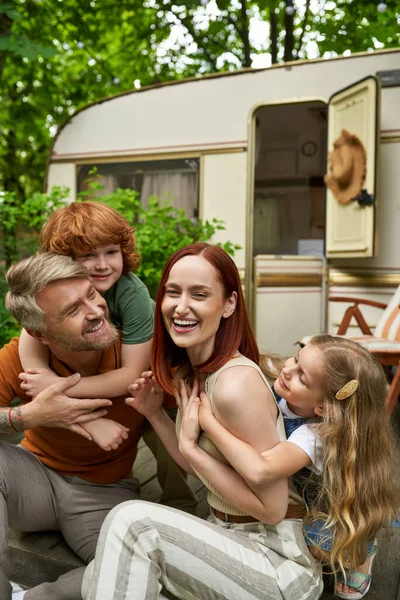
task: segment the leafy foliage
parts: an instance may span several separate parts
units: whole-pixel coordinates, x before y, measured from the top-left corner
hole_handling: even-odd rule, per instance
[[[140,203],[139,194],[133,189],[117,189],[114,193],[102,196],[101,201],[111,206],[120,212],[135,229],[135,235],[141,258],[141,262],[137,274],[147,286],[151,295],[155,297],[162,270],[168,257],[177,249],[193,242],[210,240],[216,231],[224,229],[223,223],[217,220],[192,222],[185,214],[183,210],[176,210],[155,196],[149,197],[149,209],[144,209]],[[35,194],[21,204],[15,204],[15,193],[6,193],[0,197],[0,220],[2,228],[0,239],[0,348],[21,329],[4,307],[4,297],[6,292],[5,273],[7,267],[5,255],[14,262],[39,250],[39,233],[48,216],[56,209],[65,205],[68,190],[64,188],[54,187],[49,194]],[[87,199],[102,187],[95,180],[91,179],[88,190],[80,194],[78,201]],[[222,247],[231,254],[240,247],[227,241]],[[18,232],[18,246],[14,246],[14,231]]]
[[[325,55],[334,56],[355,52],[368,51],[381,48],[392,48],[400,46],[400,0],[386,0],[387,8],[384,13],[378,13],[377,8],[378,2],[366,0],[362,2],[351,0],[328,0],[324,2],[324,10],[320,11],[313,16],[313,26],[314,32],[312,36],[318,44],[318,53],[321,57]]]
[[[166,201],[154,195],[148,198],[148,208],[144,208],[141,204],[139,195],[135,190],[118,188],[114,193],[100,196],[100,201],[112,207],[125,217],[135,230],[135,240],[140,253],[140,265],[136,273],[147,286],[151,296],[155,298],[164,265],[168,257],[176,250],[189,244],[200,241],[210,241],[216,231],[225,229],[223,222],[216,219],[210,221],[192,220],[187,217],[184,210],[177,210]],[[92,177],[88,180],[89,189],[79,194],[78,201],[91,198],[94,192],[102,190],[102,186]],[[230,242],[221,245],[227,253],[232,254],[241,247]]]
[[[14,262],[37,251],[38,237],[42,226],[52,212],[65,204],[69,192],[67,188],[54,187],[49,194],[37,193],[22,203],[16,203],[15,192],[0,193],[0,259],[7,268]],[[16,244],[14,234],[18,237],[18,244]]]
[[[5,273],[11,263],[34,253],[38,250],[38,240],[41,227],[51,213],[66,203],[65,199],[69,191],[55,186],[49,194],[37,193],[22,203],[15,203],[15,192],[0,193],[0,347],[12,337],[19,334],[20,328],[5,308],[4,303],[4,297],[6,293]]]
[[[122,2],[112,0],[94,0],[88,3],[77,0],[8,0],[0,3],[0,121],[2,125],[0,144],[0,188],[15,192],[19,201],[42,189],[48,151],[56,128],[80,106],[112,94],[156,82],[260,64],[258,60],[268,55],[273,62],[399,45],[400,0],[388,0],[388,10],[383,14],[376,12],[377,0],[293,0],[296,11],[290,18],[285,12],[286,0],[221,0],[149,1],[129,0]]]
[[[377,12],[377,0],[292,0],[296,11],[292,17],[285,13],[286,0],[187,0],[183,1],[161,0],[93,0],[89,3],[78,0],[0,0],[0,188],[14,194],[12,201],[18,206],[42,189],[48,154],[57,127],[83,105],[110,95],[153,83],[260,64],[268,56],[272,63],[276,62],[400,45],[400,0],[387,0],[388,10],[382,14]],[[7,262],[15,250],[17,232],[14,228],[14,239]]]

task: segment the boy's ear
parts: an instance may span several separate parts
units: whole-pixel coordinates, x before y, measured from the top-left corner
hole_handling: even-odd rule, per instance
[[[37,341],[46,345],[48,345],[49,342],[46,340],[43,333],[39,331],[27,328],[28,329],[25,329],[26,332]]]

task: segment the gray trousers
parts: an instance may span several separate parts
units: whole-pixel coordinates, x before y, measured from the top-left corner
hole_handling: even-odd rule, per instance
[[[0,600],[11,600],[11,586],[8,579],[8,526],[25,532],[53,530],[60,531],[71,549],[87,564],[94,558],[97,540],[102,523],[110,510],[121,502],[138,498],[139,492],[139,485],[136,479],[123,479],[114,484],[99,485],[90,483],[80,478],[63,476],[43,465],[34,455],[20,447],[0,442]],[[44,583],[25,592],[25,600],[81,600],[81,586],[85,567],[81,567],[61,576],[55,583]]]

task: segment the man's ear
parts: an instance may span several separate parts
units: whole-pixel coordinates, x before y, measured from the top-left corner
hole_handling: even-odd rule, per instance
[[[43,344],[48,345],[49,343],[45,338],[43,332],[42,332],[28,328],[24,330],[33,338],[37,341]]]
[[[232,315],[236,308],[237,300],[237,293],[235,290],[227,301],[226,300],[225,308],[224,312],[222,316],[226,318],[230,317]]]

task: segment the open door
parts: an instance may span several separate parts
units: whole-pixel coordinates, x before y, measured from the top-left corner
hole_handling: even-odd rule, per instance
[[[343,130],[357,137],[365,150],[366,156],[366,173],[361,200],[352,200],[347,203],[340,203],[331,190],[327,187],[326,222],[326,258],[339,258],[370,257],[375,255],[375,222],[377,197],[378,157],[380,125],[379,121],[380,111],[380,84],[376,77],[370,76],[334,94],[329,101],[328,108],[328,152],[333,151],[334,143],[340,137]]]

